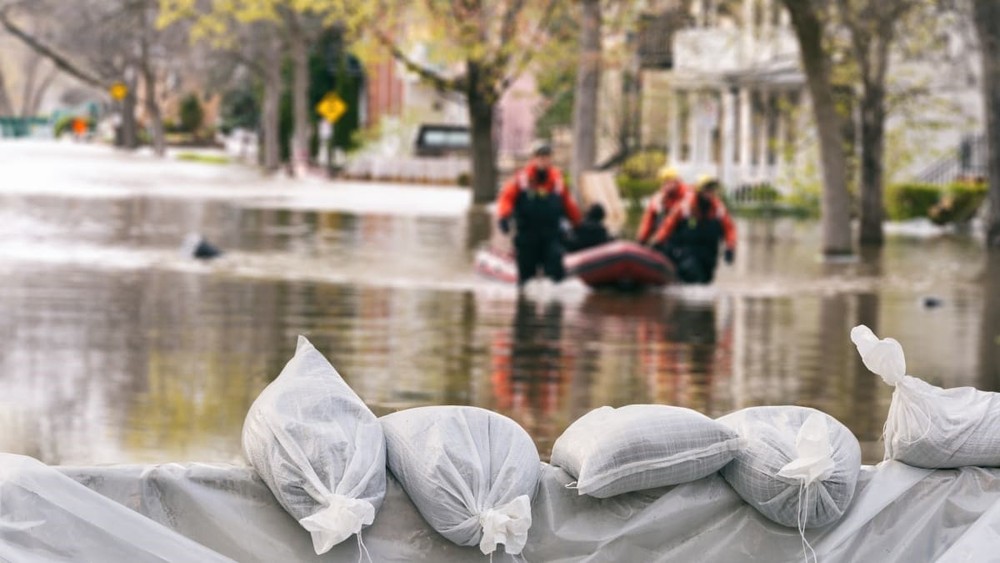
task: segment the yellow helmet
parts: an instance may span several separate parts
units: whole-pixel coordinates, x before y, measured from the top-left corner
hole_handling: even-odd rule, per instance
[[[713,187],[718,188],[718,180],[713,176],[709,174],[702,174],[698,176],[696,183],[696,188],[699,190],[711,184],[715,184]]]
[[[659,169],[658,174],[658,178],[660,181],[675,180],[679,178],[679,174],[676,168],[672,166],[666,165]]]

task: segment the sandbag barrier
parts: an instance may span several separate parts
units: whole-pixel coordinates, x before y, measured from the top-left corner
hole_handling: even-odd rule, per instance
[[[126,552],[130,560],[348,561],[369,560],[465,561],[492,558],[537,561],[732,560],[986,560],[1000,541],[1000,471],[970,465],[995,465],[997,452],[988,436],[977,436],[983,418],[990,419],[997,394],[965,389],[940,390],[906,374],[900,343],[878,338],[863,325],[851,332],[865,365],[897,388],[886,427],[886,461],[875,468],[861,466],[857,441],[840,422],[817,410],[793,406],[748,408],[713,420],[688,409],[655,404],[595,409],[569,427],[554,448],[552,465],[539,462],[531,438],[511,419],[475,407],[426,407],[406,410],[376,419],[318,351],[302,337],[294,357],[248,413],[243,446],[255,468],[202,464],[91,468],[51,468],[24,456],[0,455],[0,560],[113,560]],[[63,531],[99,529],[104,530],[98,542]],[[114,510],[108,499],[133,510]],[[931,466],[958,467],[936,472]]]

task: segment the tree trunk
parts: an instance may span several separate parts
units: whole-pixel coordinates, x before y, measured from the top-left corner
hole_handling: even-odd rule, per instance
[[[883,197],[884,156],[885,100],[883,85],[867,85],[861,101],[861,184],[860,188],[861,198],[859,242],[864,245],[879,245],[884,242],[883,225],[884,214]]]
[[[147,11],[144,3],[138,7],[141,11],[139,15],[142,31],[140,42],[140,65],[144,86],[144,105],[149,123],[148,127],[150,136],[150,141],[155,154],[162,157],[166,152],[166,146],[162,116],[156,94],[156,75],[151,58],[150,47],[152,36],[155,32],[147,19]]]
[[[988,172],[989,188],[985,229],[986,233],[986,246],[1000,249],[1000,4],[994,0],[973,0],[974,20],[981,51],[984,110],[986,118],[986,133],[988,144]]]
[[[573,124],[573,157],[571,174],[577,197],[582,194],[581,174],[593,168],[596,158],[596,125],[598,110],[598,90],[600,81],[602,56],[601,41],[601,9],[600,0],[583,0],[581,4],[582,12],[582,24],[580,32],[580,54],[575,89]]]
[[[162,157],[166,152],[166,145],[162,117],[159,104],[156,98],[156,78],[151,66],[148,62],[144,62],[143,67],[143,79],[145,88],[144,105],[149,123],[148,127],[150,136],[150,141],[155,154]]]
[[[810,2],[801,0],[782,0],[789,12],[800,48],[800,57],[805,72],[815,120],[818,129],[824,187],[822,197],[821,221],[822,225],[822,252],[826,255],[852,254],[850,215],[850,202],[846,179],[846,160],[842,143],[840,122],[841,118],[837,112],[832,93],[828,56],[823,47],[823,33],[822,22]]]
[[[982,318],[980,329],[980,360],[979,364],[980,376],[978,387],[982,389],[995,389],[1000,381],[1000,343],[997,339],[1000,335],[1000,293],[996,289],[1000,279],[1000,250],[993,248],[987,248],[985,266],[982,278],[983,297]]]
[[[472,170],[473,202],[477,204],[488,203],[496,197],[497,188],[496,151],[493,134],[494,110],[496,97],[491,90],[490,83],[485,80],[483,67],[475,61],[467,61],[467,82],[466,87],[472,142]]]
[[[13,115],[13,110],[8,93],[4,74],[2,69],[0,69],[0,115],[5,116]]]
[[[124,148],[130,150],[134,150],[138,145],[137,125],[135,115],[135,109],[137,104],[134,81],[128,84],[128,91],[126,97],[121,101],[122,106],[120,144]]]
[[[275,60],[269,62],[265,70],[261,121],[262,141],[261,164],[267,172],[274,172],[280,168],[280,117],[279,106],[282,90],[282,80],[280,64]]]
[[[309,67],[308,46],[301,30],[291,35],[291,51],[293,66],[293,90],[292,94],[293,116],[293,131],[291,151],[292,170],[295,175],[303,172],[309,161],[309,142],[311,130],[309,100]]]

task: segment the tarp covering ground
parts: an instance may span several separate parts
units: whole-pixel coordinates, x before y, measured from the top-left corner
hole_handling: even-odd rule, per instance
[[[52,467],[22,455],[0,454],[0,560],[19,561],[359,561],[358,543],[348,540],[321,557],[314,554],[310,535],[286,513],[250,467],[198,463],[96,467]],[[626,494],[602,500],[583,496],[565,486],[573,480],[559,468],[543,464],[541,481],[533,505],[533,522],[522,558],[528,561],[804,561],[803,544],[796,530],[773,524],[744,502],[718,474],[678,486]],[[804,533],[820,561],[1000,561],[1000,470],[976,468],[949,470],[916,469],[894,461],[862,468],[855,501],[836,524]],[[489,561],[476,547],[459,548],[428,528],[398,483],[389,475],[386,502],[362,537],[372,561]],[[493,561],[511,560],[498,551]]]

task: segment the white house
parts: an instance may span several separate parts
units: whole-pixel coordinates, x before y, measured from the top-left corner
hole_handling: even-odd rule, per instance
[[[690,181],[700,174],[717,175],[729,188],[764,183],[787,190],[790,177],[817,171],[817,140],[803,74],[800,66],[797,40],[780,0],[696,0],[691,3],[690,24],[670,35],[672,68],[660,72],[660,82],[669,87],[667,139],[652,143],[666,146],[669,160]],[[982,108],[974,46],[970,44],[967,23],[956,16],[940,39],[942,50],[930,58],[910,59],[896,53],[890,71],[890,88],[896,91],[913,86],[921,86],[920,103],[909,105],[909,111],[891,114],[887,124],[887,172],[892,180],[918,177],[938,159],[956,154],[961,141],[982,132]],[[677,3],[660,2],[660,10]]]

